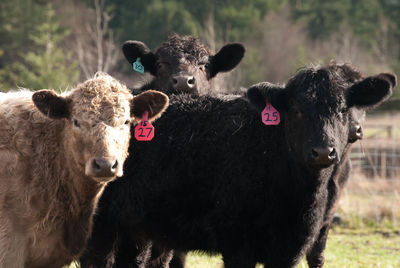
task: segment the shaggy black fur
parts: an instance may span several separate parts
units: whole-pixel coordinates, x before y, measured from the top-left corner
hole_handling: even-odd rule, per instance
[[[201,43],[198,38],[191,36],[181,36],[174,34],[169,36],[168,40],[160,45],[156,51],[155,54],[162,58],[169,58],[178,60],[184,58],[189,61],[195,64],[200,63],[206,63],[210,54],[208,47]]]
[[[151,89],[162,91],[167,94],[188,93],[192,94],[209,93],[211,89],[210,81],[217,73],[230,71],[238,65],[244,56],[245,48],[240,43],[231,43],[224,46],[217,54],[213,55],[209,51],[208,47],[201,43],[198,38],[190,36],[181,36],[174,34],[169,36],[168,40],[160,45],[153,54],[144,43],[137,41],[129,41],[125,42],[122,48],[124,54],[130,65],[139,58],[146,71],[154,75],[153,79],[139,88],[135,88],[133,91],[139,93],[144,90]]]
[[[172,34],[169,38],[158,47],[154,54],[144,43],[137,41],[127,41],[123,46],[123,52],[127,60],[131,65],[139,56],[146,71],[150,72],[154,76],[152,80],[138,88],[131,89],[137,94],[145,90],[152,89],[156,89],[164,92],[168,94],[191,93],[189,94],[210,93],[211,89],[211,80],[220,72],[226,72],[231,70],[239,64],[244,55],[245,49],[241,44],[235,43],[226,44],[217,54],[212,55],[207,46],[201,43],[199,39],[192,36],[180,36],[176,34]],[[194,79],[194,84],[180,84],[174,85],[173,80],[182,77],[190,77],[191,75]],[[158,267],[158,263],[164,259],[165,254],[168,260],[170,254],[169,250],[159,256],[154,252],[150,255],[155,258],[153,267]],[[185,260],[184,253],[178,253],[174,255],[173,262],[181,263]],[[176,255],[180,256],[180,260],[175,259]]]
[[[318,268],[323,266],[325,260],[324,256],[324,252],[329,231],[332,224],[333,218],[337,208],[339,199],[344,188],[349,178],[351,168],[351,164],[349,157],[351,145],[358,140],[363,138],[363,130],[362,125],[365,119],[365,109],[359,109],[356,107],[350,108],[349,121],[349,139],[344,152],[344,156],[341,163],[336,168],[328,184],[328,205],[325,214],[324,221],[317,238],[307,254],[307,261],[310,268]],[[340,69],[348,74],[353,78],[348,82],[353,83],[358,82],[362,80],[362,76],[348,65],[342,65]],[[382,74],[385,76],[384,83],[390,81],[391,86],[394,87],[397,85],[397,77],[391,74]],[[365,84],[366,81],[374,81],[375,77],[371,77],[358,84],[358,86]],[[371,85],[365,87],[365,90],[371,90]]]
[[[117,244],[115,267],[138,267],[134,256],[146,254],[149,240],[165,247],[184,251],[197,249],[212,253],[222,253],[226,267],[254,267],[257,262],[265,264],[269,267],[293,267],[311,246],[319,233],[329,206],[329,183],[340,163],[347,146],[350,107],[358,105],[365,110],[365,99],[371,100],[376,96],[371,105],[377,105],[391,94],[393,76],[388,74],[374,77],[381,82],[372,84],[370,90],[358,87],[364,80],[353,84],[348,82],[349,78],[336,65],[323,68],[310,68],[300,71],[283,89],[267,83],[259,83],[248,90],[248,98],[224,100],[208,96],[198,97],[184,95],[172,96],[169,108],[155,124],[156,136],[151,143],[142,143],[132,140],[131,153],[125,167],[125,177],[110,183],[100,201],[92,236],[82,261],[83,267],[102,267],[113,248]],[[335,147],[337,160],[331,165],[316,165],[312,157],[312,149],[319,146]],[[267,98],[281,113],[281,123],[277,126],[266,126],[262,124],[260,114]]]

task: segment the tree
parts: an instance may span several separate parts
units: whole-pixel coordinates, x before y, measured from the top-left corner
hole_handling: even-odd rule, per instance
[[[33,45],[30,51],[26,53],[20,53],[19,55],[23,60],[23,62],[16,62],[11,64],[0,70],[0,79],[3,89],[17,86],[21,86],[36,90],[44,88],[63,89],[68,86],[74,84],[77,80],[79,76],[79,71],[77,71],[77,63],[71,59],[71,52],[66,52],[59,48],[58,46],[70,32],[60,27],[51,4],[46,4],[42,9],[42,21],[36,25],[33,26],[33,30],[29,34],[29,40]]]
[[[131,39],[145,41],[152,49],[166,39],[167,35],[173,31],[179,34],[190,34],[198,36],[207,25],[207,21],[213,20],[216,34],[220,38],[222,42],[235,41],[239,41],[253,32],[255,24],[260,21],[267,12],[274,10],[283,5],[287,1],[269,0],[252,0],[248,1],[232,0],[219,0],[221,1],[207,0],[202,1],[194,0],[165,0],[167,1],[155,0],[143,1],[137,0],[116,0],[112,1],[108,1],[107,5],[112,8],[116,15],[110,23],[110,27],[116,30],[119,34],[121,42]]]
[[[41,13],[37,5],[30,0],[22,0],[18,1],[2,1],[0,4],[0,51],[2,51],[0,55],[0,69],[8,66],[10,62],[21,59],[20,58],[18,53],[25,52],[25,46],[31,46],[32,44],[31,40],[26,40],[26,37],[30,31],[32,31],[32,26],[38,22],[38,18]]]
[[[89,7],[85,7],[84,9],[86,21],[83,23],[85,27],[81,27],[74,32],[76,42],[75,46],[75,50],[77,54],[80,67],[87,79],[91,77],[98,71],[109,72],[114,67],[117,61],[117,52],[117,48],[114,42],[114,32],[109,27],[109,22],[112,17],[109,12],[105,7],[105,0],[94,0],[94,11]]]
[[[313,39],[319,39],[328,38],[333,33],[339,30],[342,24],[346,22],[351,5],[351,1],[343,0],[326,1],[320,0],[290,0],[294,19],[297,20],[303,20],[307,25],[309,35]]]

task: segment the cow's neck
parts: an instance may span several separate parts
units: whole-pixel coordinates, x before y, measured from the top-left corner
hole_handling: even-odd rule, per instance
[[[68,149],[72,147],[68,145],[68,139],[64,138],[63,151],[62,153],[60,149],[59,160],[67,166],[72,168],[65,168],[64,171],[63,176],[58,195],[61,202],[67,200],[67,202],[64,207],[65,218],[63,223],[64,243],[65,248],[69,251],[70,255],[78,257],[84,248],[87,240],[92,228],[92,220],[93,214],[100,196],[102,193],[106,184],[104,183],[98,183],[91,178],[86,176],[82,167],[78,168],[73,168],[78,166],[73,162],[72,152]]]
[[[68,137],[64,138],[63,150],[59,150],[59,158],[61,163],[65,163],[66,167],[71,167],[69,168],[65,168],[62,181],[62,188],[67,190],[68,194],[70,194],[71,208],[70,214],[82,214],[82,210],[92,210],[94,207],[97,201],[99,193],[101,192],[105,185],[104,183],[99,183],[95,181],[91,178],[85,175],[84,166],[76,167],[78,166],[75,162],[71,151],[71,147],[68,143]]]
[[[290,170],[293,185],[291,188],[288,198],[292,198],[292,205],[298,206],[296,210],[298,216],[296,230],[298,230],[299,236],[298,238],[302,247],[298,249],[299,257],[308,249],[315,239],[323,222],[323,220],[328,203],[328,183],[336,168],[337,164],[323,170],[318,173],[314,173],[309,171],[300,165],[296,165],[292,163]]]

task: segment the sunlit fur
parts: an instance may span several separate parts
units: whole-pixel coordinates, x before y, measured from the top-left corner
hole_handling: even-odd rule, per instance
[[[117,175],[122,176],[122,164],[127,156],[130,127],[123,122],[130,119],[130,104],[133,98],[125,86],[106,74],[99,74],[95,77],[77,86],[74,90],[62,94],[69,104],[70,118],[53,119],[46,116],[37,109],[32,101],[32,92],[24,91],[2,94],[0,98],[0,267],[61,267],[78,257],[84,246],[91,228],[91,218],[98,199],[104,187],[107,180],[92,178],[85,175],[85,164],[91,156],[114,156],[120,160],[120,169]],[[80,127],[74,126],[73,119],[78,120]]]

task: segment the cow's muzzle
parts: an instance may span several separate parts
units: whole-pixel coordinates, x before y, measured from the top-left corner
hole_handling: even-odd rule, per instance
[[[337,159],[337,153],[335,148],[333,147],[314,147],[316,148],[312,148],[310,155],[311,161],[313,166],[323,167],[327,167],[334,163]]]
[[[91,177],[100,178],[101,180],[105,180],[110,179],[116,176],[118,172],[119,168],[119,163],[117,159],[113,157],[96,157],[89,159],[90,160],[86,163],[85,172],[86,175]]]
[[[359,124],[355,124],[357,125],[352,126],[349,131],[349,137],[348,141],[351,143],[353,143],[357,141],[357,140],[361,140],[363,137],[363,130],[361,125]]]
[[[172,86],[174,90],[174,91],[178,92],[189,93],[193,92],[196,88],[196,83],[195,79],[193,75],[185,75],[181,74],[172,77]]]

